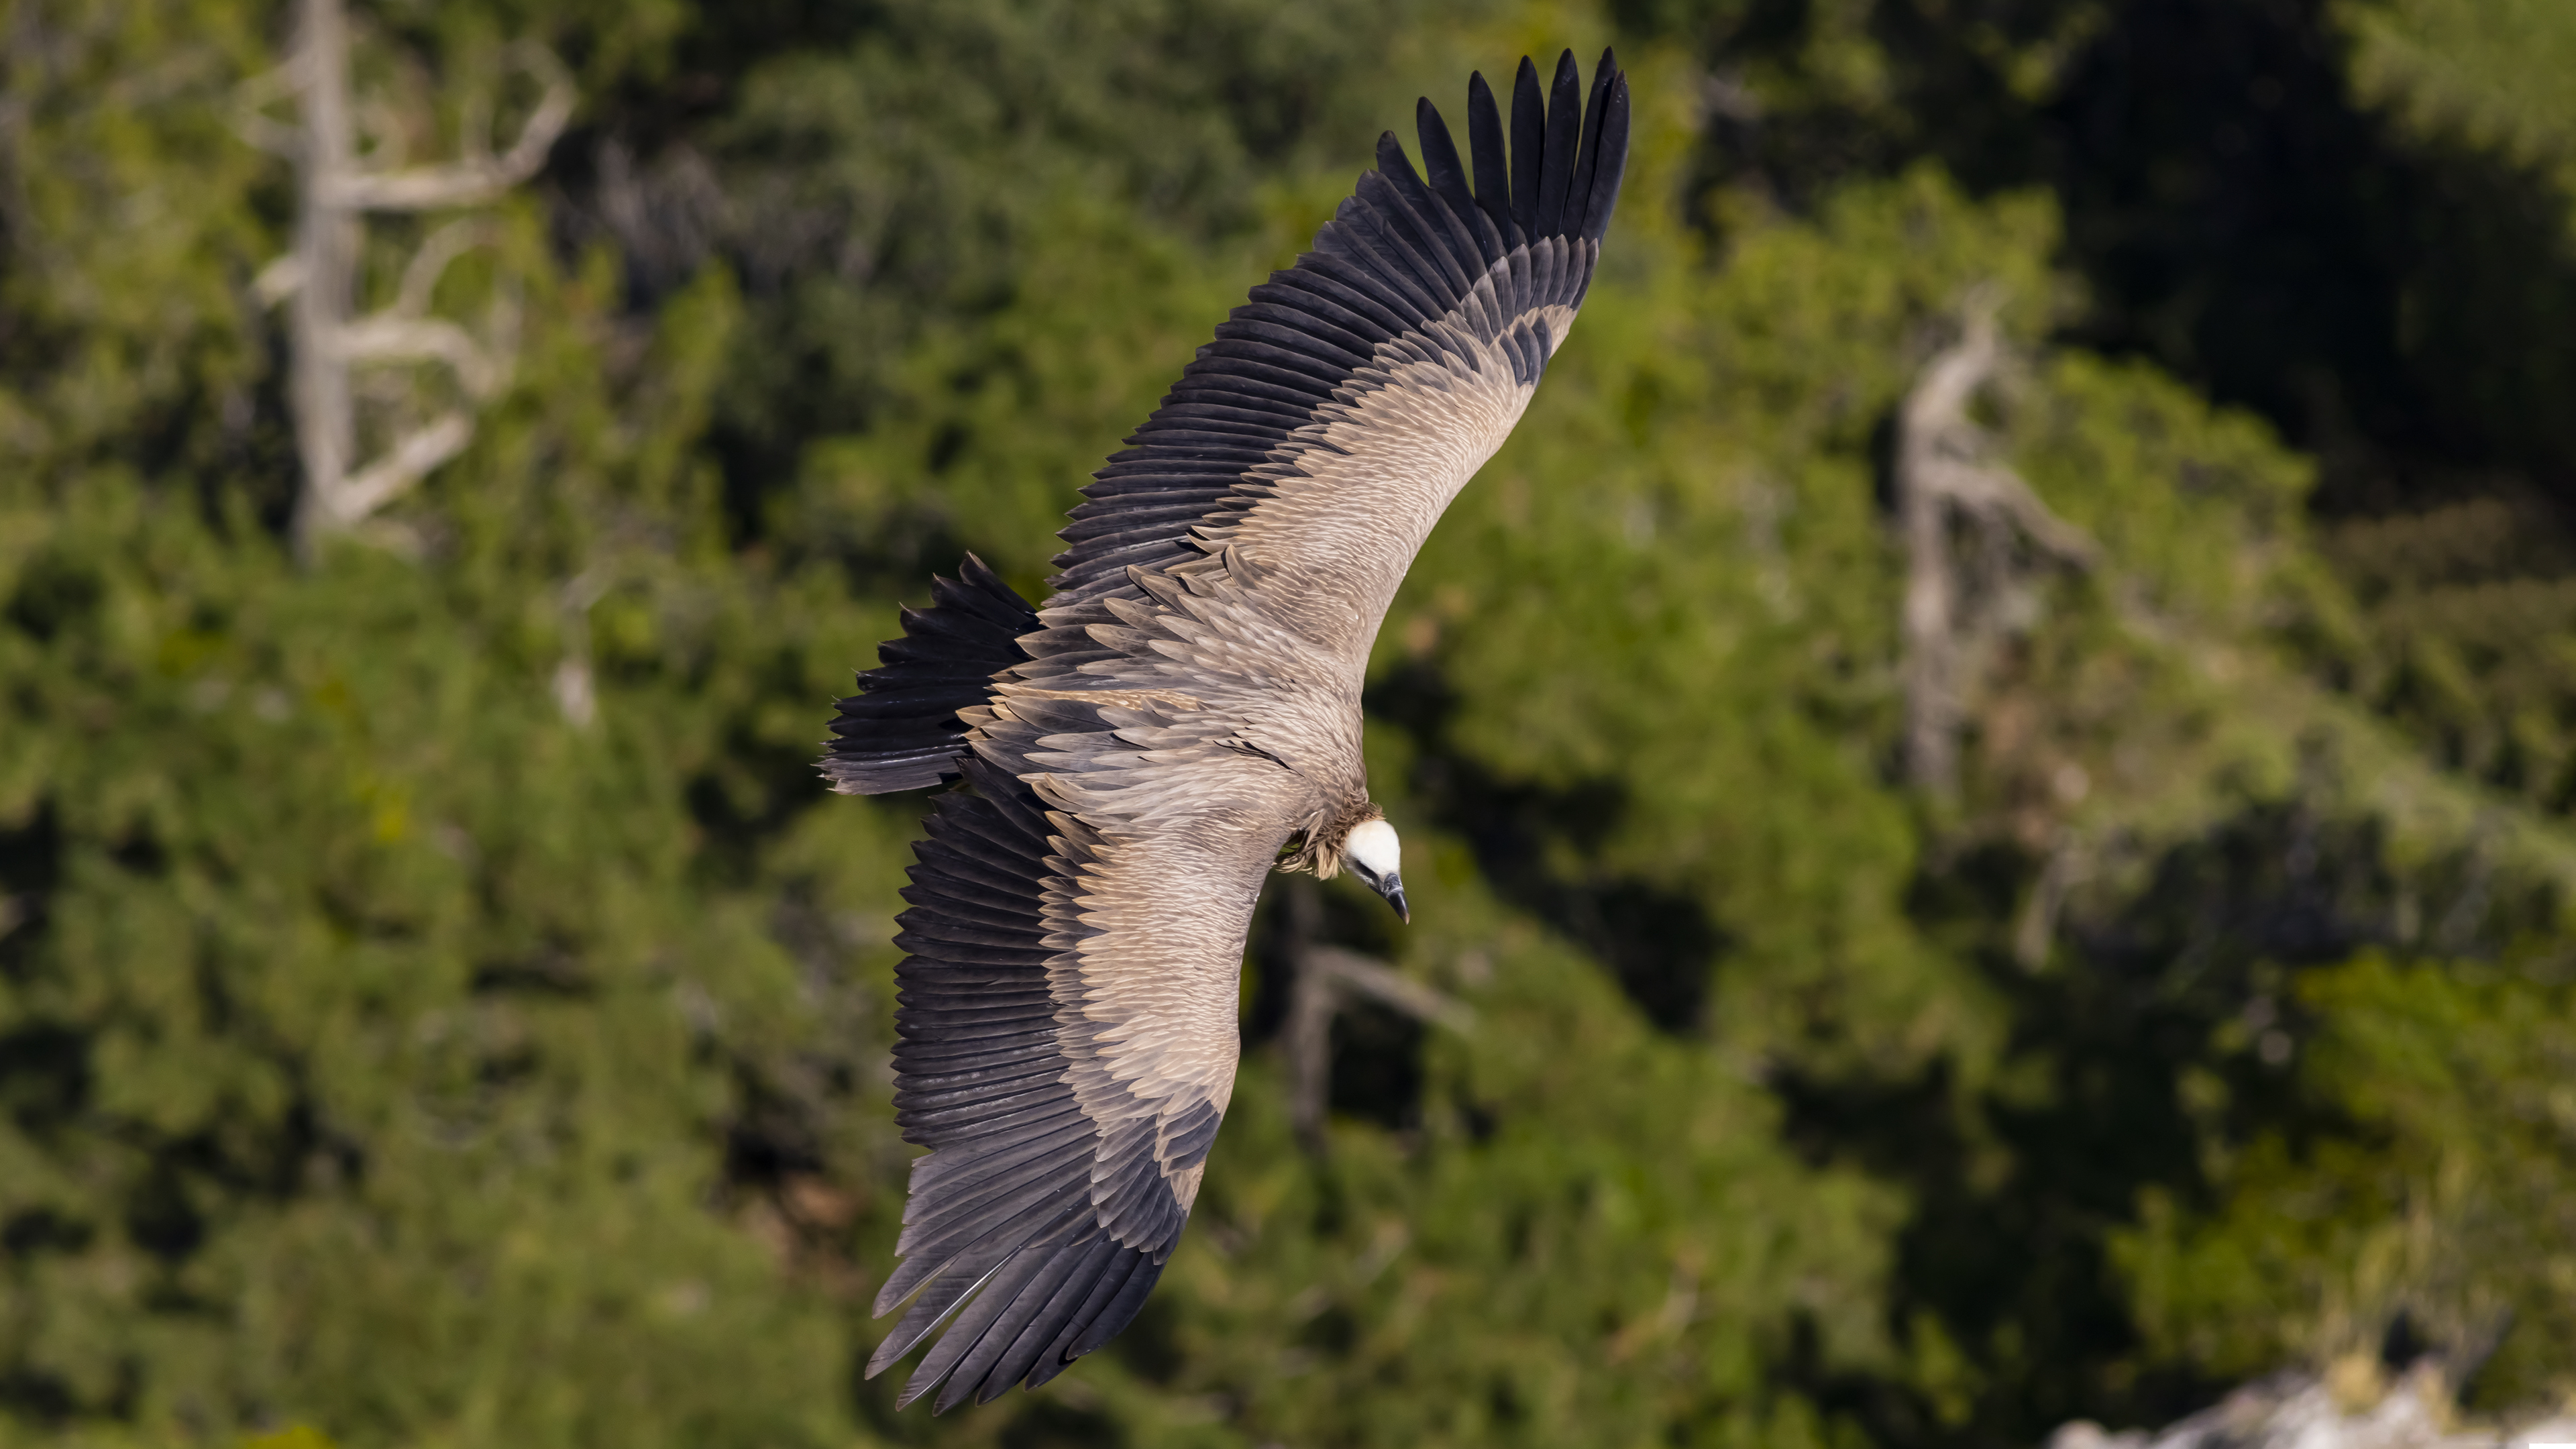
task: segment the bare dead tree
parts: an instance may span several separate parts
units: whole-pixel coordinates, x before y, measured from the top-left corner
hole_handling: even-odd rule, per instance
[[[2010,605],[2037,567],[2092,568],[2099,552],[2084,534],[2056,517],[2002,457],[1998,441],[1968,414],[1975,396],[1996,380],[2009,359],[1996,326],[2001,295],[1990,286],[1973,293],[1961,308],[1961,337],[1928,363],[1901,407],[1896,486],[1909,570],[1902,617],[1906,703],[1905,757],[1908,776],[1917,786],[1945,799],[1956,790],[1959,735],[1973,681],[1990,646],[2015,623]]]
[[[1309,1152],[1321,1154],[1330,1088],[1331,1028],[1334,1017],[1357,999],[1369,999],[1419,1020],[1462,1032],[1472,1029],[1475,1015],[1468,1007],[1372,958],[1314,940],[1317,910],[1311,884],[1293,883],[1287,894],[1294,979],[1283,1043],[1289,1066],[1291,1126]]]
[[[596,685],[592,667],[590,611],[613,583],[607,569],[595,564],[562,585],[558,601],[563,620],[564,653],[551,680],[552,694],[564,719],[577,728],[588,729],[597,719]]]
[[[299,0],[296,47],[285,65],[244,85],[236,125],[246,139],[297,163],[298,222],[294,249],[264,268],[256,287],[265,301],[291,300],[292,396],[304,480],[295,515],[296,549],[307,559],[324,536],[351,532],[472,441],[477,410],[506,388],[516,350],[516,313],[504,300],[480,337],[428,311],[432,294],[449,264],[489,234],[479,218],[461,217],[432,231],[406,266],[394,304],[374,314],[354,315],[366,213],[469,210],[487,206],[535,173],[571,117],[576,95],[568,73],[544,47],[522,42],[508,52],[542,84],[542,97],[513,142],[498,154],[491,149],[488,104],[469,105],[460,161],[419,167],[379,166],[360,156],[349,78],[349,28],[342,0]],[[397,387],[392,440],[372,460],[359,464],[357,367],[424,364],[443,364],[465,400],[442,408],[422,406],[423,389]],[[298,121],[291,126],[267,117],[265,107],[290,96],[298,101]]]
[[[2082,883],[2089,865],[2082,836],[2072,829],[2062,829],[2053,843],[2030,893],[2016,917],[2012,931],[2013,955],[2018,965],[2033,974],[2045,968],[2051,947],[2056,938],[2060,919],[2070,894]]]

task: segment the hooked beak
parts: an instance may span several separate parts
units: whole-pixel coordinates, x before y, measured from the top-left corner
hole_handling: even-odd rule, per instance
[[[1410,918],[1408,906],[1400,876],[1394,873],[1389,873],[1381,879],[1364,877],[1373,888],[1383,896],[1404,923],[1409,924]]]

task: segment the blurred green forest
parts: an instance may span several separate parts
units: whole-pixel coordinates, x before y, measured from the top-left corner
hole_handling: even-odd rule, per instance
[[[361,0],[349,54],[370,154],[436,157],[537,104],[518,45],[559,55],[579,99],[570,125],[425,298],[439,317],[510,317],[509,368],[458,457],[299,563],[290,332],[264,273],[296,228],[295,167],[245,140],[245,109],[295,40],[292,6],[243,0],[0,1],[0,1444],[219,1445],[295,1427],[346,1445],[2033,1445],[2064,1419],[2162,1423],[2270,1369],[2439,1356],[2470,1415],[2576,1397],[2576,98],[2576,10],[2549,0],[758,0]],[[909,1161],[889,1109],[892,917],[920,801],[829,797],[811,769],[832,697],[967,547],[1035,594],[1059,513],[1261,271],[1291,259],[1418,92],[1456,110],[1467,71],[1617,41],[1637,94],[1637,149],[1598,285],[1524,424],[1435,533],[1380,636],[1369,719],[1373,788],[1413,845],[1411,929],[1355,889],[1274,886],[1247,961],[1246,1072],[1187,1239],[1137,1327],[1045,1390],[934,1420],[860,1379]],[[1909,392],[1983,314],[2005,358],[1961,422],[2086,548],[2057,562],[1990,535],[1948,775],[1910,769],[1900,458]],[[1297,945],[1320,932],[1472,1007],[1465,1031],[1360,1007],[1337,1020],[1324,1150],[1292,1130],[1280,1038]],[[358,300],[391,303],[438,212],[370,218]]]

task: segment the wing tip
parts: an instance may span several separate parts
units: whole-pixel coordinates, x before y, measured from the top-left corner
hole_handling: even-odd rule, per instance
[[[1545,82],[1534,58],[1524,54],[1515,68],[1510,122],[1506,128],[1489,83],[1479,70],[1469,75],[1467,111],[1475,186],[1469,211],[1481,209],[1495,222],[1506,246],[1559,235],[1597,242],[1606,232],[1625,158],[1631,105],[1628,81],[1612,46],[1603,49],[1587,96],[1580,63],[1571,47],[1562,50]],[[1432,150],[1428,124],[1437,120],[1437,108],[1425,97],[1415,107],[1427,154]],[[1435,186],[1456,211],[1458,200]]]
[[[1631,118],[1631,100],[1627,77],[1617,64],[1614,47],[1605,47],[1595,71],[1595,98],[1587,113],[1584,144],[1590,155],[1584,168],[1586,200],[1576,232],[1585,240],[1598,244],[1606,235],[1624,173]]]
[[[1632,103],[1614,47],[1604,47],[1588,78],[1570,46],[1552,61],[1556,96],[1533,56],[1519,57],[1506,113],[1493,78],[1470,72],[1465,137],[1456,136],[1430,97],[1417,97],[1413,119],[1422,150],[1414,156],[1393,129],[1377,137],[1375,161],[1295,264],[1255,290],[1249,319],[1230,315],[1129,447],[1157,446],[1146,435],[1170,408],[1206,413],[1256,446],[1279,446],[1313,419],[1352,374],[1353,341],[1373,345],[1452,310],[1495,267],[1523,248],[1554,239],[1526,278],[1516,273],[1501,283],[1514,307],[1545,294],[1548,303],[1580,307],[1615,203],[1626,155]],[[1169,466],[1123,456],[1094,478],[1118,489],[1086,496],[1102,506],[1078,518],[1053,562],[1049,605],[1064,608],[1129,590],[1124,565],[1171,566],[1196,555],[1185,528],[1166,517],[1181,500],[1146,498],[1166,471],[1179,488],[1182,461],[1205,464],[1185,479],[1208,494],[1200,521],[1228,522],[1257,502],[1223,460],[1181,455],[1196,439],[1171,442]],[[1050,638],[1031,647],[1064,666],[1079,645]],[[1514,354],[1512,376],[1526,385],[1545,361]]]
[[[1026,1245],[1020,1253],[1050,1249],[1062,1255],[1058,1274],[1029,1263],[1014,1276],[1010,1259],[986,1272],[970,1289],[928,1316],[922,1302],[872,1351],[862,1378],[874,1379],[939,1332],[939,1342],[898,1392],[894,1406],[899,1412],[946,1384],[931,1407],[934,1416],[962,1402],[988,1403],[1015,1385],[1033,1391],[1061,1375],[1079,1359],[1104,1347],[1139,1316],[1168,1261],[1105,1234]],[[1010,1301],[984,1307],[982,1295],[1005,1291]],[[950,1345],[949,1338],[971,1328],[975,1342]],[[980,1307],[985,1322],[968,1323]]]

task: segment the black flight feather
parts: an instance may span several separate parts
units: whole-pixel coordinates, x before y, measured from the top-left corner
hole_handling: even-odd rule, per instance
[[[1516,72],[1511,127],[1511,191],[1513,216],[1525,242],[1535,241],[1543,235],[1538,228],[1538,207],[1546,138],[1546,110],[1535,64],[1527,57],[1523,57]]]
[[[1087,1350],[1074,1347],[1128,1282],[1148,1265],[1145,1253],[1122,1247],[1099,1271],[1099,1279],[1068,1316],[1064,1326],[1046,1346],[1024,1384],[1034,1389],[1051,1379]]]
[[[1417,138],[1423,155],[1425,178],[1432,190],[1438,193],[1455,215],[1463,217],[1475,213],[1475,203],[1467,173],[1450,132],[1436,107],[1427,96],[1417,101],[1416,122]]]
[[[1493,94],[1480,71],[1471,75],[1469,90],[1469,127],[1477,202],[1497,230],[1506,249],[1520,245],[1525,235],[1514,220],[1510,175],[1506,157],[1503,127]]]
[[[1032,1376],[1038,1369],[1047,1348],[1064,1327],[1120,1249],[1105,1235],[1098,1235],[1075,1257],[1068,1255],[1067,1270],[1046,1302],[1031,1314],[1005,1354],[995,1363],[977,1397],[977,1403],[988,1402],[1008,1389],[1013,1381]]]
[[[1581,120],[1581,92],[1580,73],[1570,49],[1562,53],[1554,75],[1547,113],[1541,178],[1536,206],[1538,236],[1563,235],[1565,203],[1574,177]]]
[[[1024,1369],[998,1374],[997,1367],[1027,1335],[1055,1298],[1062,1285],[1091,1255],[1089,1245],[1097,1241],[1096,1235],[1045,1256],[1010,1301],[983,1330],[975,1344],[955,1365],[948,1386],[935,1402],[934,1412],[941,1412],[971,1395],[980,1403],[1003,1391]],[[988,1297],[999,1291],[999,1282],[985,1290]]]
[[[840,701],[820,768],[837,792],[874,794],[933,785],[956,775],[955,757],[963,745],[964,728],[956,713],[984,702],[992,675],[1028,659],[1015,640],[1036,626],[1035,610],[971,553],[961,564],[958,580],[934,579],[932,608],[903,611],[905,635],[880,647],[880,667],[858,674],[859,694]]]
[[[1602,60],[1596,67],[1583,118],[1580,144],[1564,214],[1564,231],[1580,236],[1589,211],[1593,183],[1601,149],[1607,103],[1616,75],[1615,58],[1611,51],[1605,49]]]
[[[1580,233],[1588,240],[1599,242],[1605,235],[1614,209],[1623,175],[1630,130],[1630,94],[1623,75],[1617,76],[1608,96],[1601,125],[1602,142],[1592,178],[1588,208]]]
[[[1142,1259],[1125,1284],[1067,1350],[1069,1357],[1077,1357],[1096,1350],[1125,1328],[1141,1309],[1146,1298],[1162,1273],[1166,1261],[1158,1256]]]

